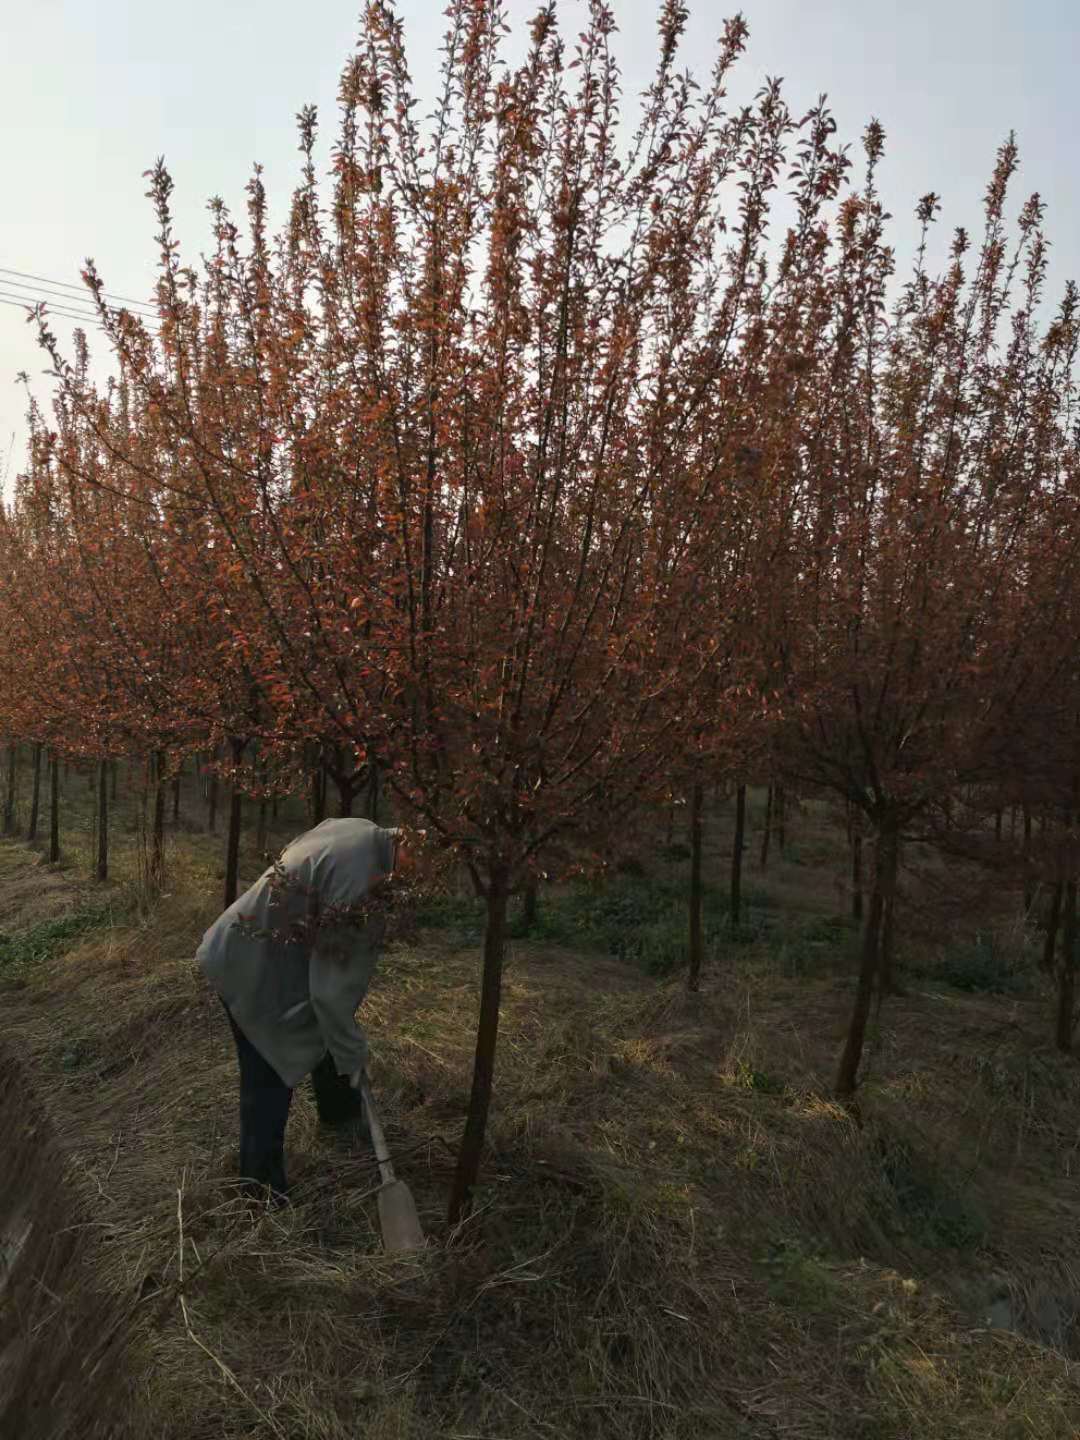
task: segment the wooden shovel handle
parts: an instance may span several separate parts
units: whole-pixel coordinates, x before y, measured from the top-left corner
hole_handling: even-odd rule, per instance
[[[374,1103],[366,1071],[362,1074],[359,1087],[366,1112],[376,1157],[384,1183],[391,1183],[395,1178],[393,1167],[380,1121]]]

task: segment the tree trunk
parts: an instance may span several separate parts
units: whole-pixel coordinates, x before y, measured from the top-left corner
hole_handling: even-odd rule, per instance
[[[27,835],[28,843],[36,842],[40,807],[41,771],[43,746],[39,743],[35,743],[34,748],[33,782],[30,814]]]
[[[691,860],[689,898],[689,961],[687,983],[688,989],[693,992],[698,990],[703,959],[702,895],[703,807],[704,789],[701,781],[695,781],[691,789],[690,821]]]
[[[174,779],[173,786],[173,807],[172,820],[174,827],[179,825],[180,818],[181,796],[182,768],[182,761],[181,761]]]
[[[325,771],[321,766],[312,770],[311,775],[311,801],[312,825],[318,825],[325,817]]]
[[[903,994],[902,989],[897,982],[895,972],[895,920],[897,893],[897,881],[900,852],[900,842],[897,838],[885,858],[890,862],[883,876],[883,900],[879,980],[881,996]]]
[[[375,759],[370,759],[369,765],[366,808],[368,818],[374,823],[378,824],[378,814],[380,795],[380,777],[378,764]],[[535,903],[535,889],[534,891],[534,905]]]
[[[1071,1054],[1074,1024],[1075,1002],[1077,899],[1077,880],[1072,876],[1065,885],[1062,937],[1062,952],[1058,977],[1058,1000],[1056,1034],[1057,1049]]]
[[[216,769],[211,772],[209,780],[208,807],[208,817],[207,826],[208,832],[212,835],[216,833],[217,816],[219,793],[219,781]]]
[[[338,814],[340,818],[348,818],[352,816],[353,806],[355,795],[355,775],[345,777],[335,773],[334,780],[338,793]]]
[[[266,760],[261,760],[258,767],[257,781],[259,790],[255,844],[256,853],[261,857],[265,855],[268,844],[269,798],[267,793],[269,768]]]
[[[1025,918],[1030,917],[1035,903],[1035,885],[1032,873],[1031,858],[1032,832],[1032,819],[1029,805],[1025,802],[1023,808],[1023,853],[1024,875],[1024,906]]]
[[[1061,881],[1057,880],[1051,888],[1050,908],[1048,918],[1041,967],[1049,973],[1053,972],[1057,935],[1060,923],[1064,888]]]
[[[355,768],[349,773],[345,771],[342,747],[335,744],[330,753],[330,760],[324,768],[324,778],[323,782],[325,794],[325,776],[328,771],[338,793],[338,815],[342,818],[351,818],[358,780],[358,775]]]
[[[879,831],[876,849],[874,880],[863,938],[862,953],[855,1002],[837,1075],[835,1090],[838,1097],[849,1098],[855,1094],[866,1028],[879,967],[881,933],[888,874],[892,864],[892,852],[895,846],[895,837],[890,828],[884,828]]]
[[[785,853],[786,845],[786,800],[784,787],[777,785],[774,800],[774,809],[776,825],[776,835],[778,847],[782,857]]]
[[[852,859],[852,917],[857,923],[861,923],[864,913],[863,868],[863,841],[861,813],[853,808],[850,819],[850,832]]]
[[[529,875],[526,881],[523,896],[523,908],[522,919],[523,927],[527,932],[533,930],[537,923],[538,917],[538,878],[534,875]]]
[[[108,815],[109,793],[109,761],[103,758],[99,763],[98,784],[97,846],[96,869],[97,880],[105,882],[108,877]]]
[[[766,868],[768,859],[772,829],[773,814],[774,788],[771,783],[767,789],[766,807],[760,857],[760,863],[762,870]]]
[[[276,824],[279,817],[279,796],[275,793],[271,798],[271,821]]]
[[[116,803],[118,795],[118,784],[119,760],[114,760],[111,765],[111,800]]]
[[[492,1090],[500,1008],[502,970],[504,959],[508,881],[506,870],[495,867],[489,876],[486,896],[487,914],[483,953],[483,969],[480,1009],[469,1108],[448,1208],[448,1222],[455,1226],[467,1214],[480,1167]]]
[[[6,793],[5,798],[3,824],[3,832],[7,835],[13,834],[15,827],[15,813],[17,774],[17,762],[18,746],[13,740],[9,745],[8,758]]]
[[[153,769],[154,799],[153,827],[151,845],[149,876],[151,887],[156,894],[164,888],[165,878],[165,821],[166,799],[165,774],[166,760],[165,753],[159,750],[155,752]]]
[[[51,755],[51,790],[49,862],[55,864],[59,862],[60,856],[59,825],[60,779],[60,760],[55,751]]]
[[[900,994],[894,972],[894,943],[895,891],[883,897],[879,974],[879,987],[881,996]]]
[[[737,928],[741,919],[741,883],[745,830],[746,804],[746,784],[738,784],[736,791],[736,810],[731,871],[730,915],[732,928]]]
[[[239,777],[234,773],[231,790],[228,834],[227,841],[224,905],[226,909],[236,900],[238,891],[239,857],[242,817],[242,796],[239,784]],[[234,739],[231,743],[234,770],[239,768],[245,746],[242,740]]]

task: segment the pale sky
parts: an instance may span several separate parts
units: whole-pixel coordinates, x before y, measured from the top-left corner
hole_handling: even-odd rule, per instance
[[[337,78],[357,32],[360,0],[190,0],[175,6],[132,0],[9,0],[0,6],[0,269],[76,283],[85,257],[95,258],[109,291],[147,299],[155,270],[154,223],[141,174],[163,153],[175,180],[174,200],[184,255],[194,259],[208,243],[206,200],[217,192],[239,213],[252,162],[262,162],[271,199],[283,204],[298,175],[294,115],[305,102],[317,103],[323,120],[323,164],[334,129]],[[1075,171],[1080,128],[1080,4],[1075,0],[750,0],[743,6],[752,34],[733,93],[746,99],[766,75],[783,75],[789,105],[800,112],[826,91],[844,137],[855,142],[869,117],[881,119],[889,138],[880,188],[899,223],[893,231],[903,264],[911,250],[913,204],[929,189],[944,197],[939,232],[943,244],[956,224],[979,230],[981,197],[1000,141],[1015,128],[1023,159],[1012,211],[1034,189],[1047,200],[1054,288],[1080,273],[1080,185]],[[18,308],[0,304],[0,479],[15,474],[25,441],[25,398],[13,377],[26,369],[43,402],[49,395],[44,356]],[[613,0],[627,100],[647,84],[654,64],[656,5],[650,0]],[[411,67],[423,102],[433,97],[445,0],[401,0]],[[692,15],[683,62],[704,76],[711,66],[722,17],[736,6],[689,0]],[[508,0],[517,43],[537,0]],[[580,30],[580,5],[560,6],[568,40]],[[53,327],[66,345],[74,322],[55,318]],[[0,298],[22,293],[0,272]]]

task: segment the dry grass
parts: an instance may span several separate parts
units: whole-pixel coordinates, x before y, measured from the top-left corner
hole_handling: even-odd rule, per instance
[[[0,844],[0,933],[17,925],[25,927],[64,913],[74,907],[78,900],[78,892],[70,881],[21,847]]]
[[[149,925],[89,933],[10,996],[7,1030],[51,1116],[57,1140],[41,1163],[92,1225],[92,1283],[133,1319],[107,1401],[119,1436],[413,1440],[447,1437],[667,1440],[974,1440],[989,1436],[1060,1440],[1080,1434],[1074,1254],[1080,1211],[1075,1193],[1080,1085],[1075,1067],[1046,1051],[1044,1013],[1035,1003],[916,992],[888,1007],[872,1044],[860,1124],[822,1097],[850,996],[839,979],[780,981],[753,951],[694,998],[603,958],[517,944],[508,966],[492,1144],[475,1215],[456,1236],[442,1227],[443,1203],[466,1102],[476,1001],[477,957],[432,942],[388,953],[365,1010],[387,1130],[433,1242],[422,1256],[389,1260],[378,1248],[371,1159],[321,1137],[307,1093],[298,1091],[288,1140],[297,1204],[285,1215],[254,1211],[232,1195],[236,1065],[223,1018],[197,979],[189,956],[213,910],[212,861],[204,848],[179,844],[170,892]],[[25,864],[0,847],[0,905]],[[988,1328],[987,1314],[1007,1297],[1018,1333]]]
[[[0,1139],[4,1160],[0,1175],[0,1434],[59,1440],[105,1440],[114,1433],[113,1420],[130,1406],[129,1388],[138,1341],[137,1297],[109,1287],[100,1271],[99,1229],[85,1195],[76,1187],[63,1185],[64,1154],[47,1116],[37,1103],[22,1068],[5,1049],[0,1055]]]

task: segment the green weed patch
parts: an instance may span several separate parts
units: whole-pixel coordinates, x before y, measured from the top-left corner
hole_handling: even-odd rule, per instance
[[[652,975],[667,975],[687,961],[687,897],[684,885],[668,880],[645,881],[634,875],[621,874],[598,886],[577,885],[558,892],[541,894],[537,919],[527,928],[521,910],[511,916],[511,935],[557,946],[603,952],[628,961]],[[737,929],[732,928],[726,894],[707,887],[703,895],[703,935],[707,960],[714,958],[725,946],[757,940],[767,927],[766,900],[752,892],[744,901],[744,916]],[[440,897],[424,906],[417,917],[420,926],[444,931],[460,945],[480,944],[484,928],[483,902],[471,897]]]
[[[8,975],[24,971],[49,960],[64,950],[74,940],[88,932],[115,924],[120,914],[120,908],[114,903],[102,906],[86,907],[11,934],[0,934],[0,972]]]

